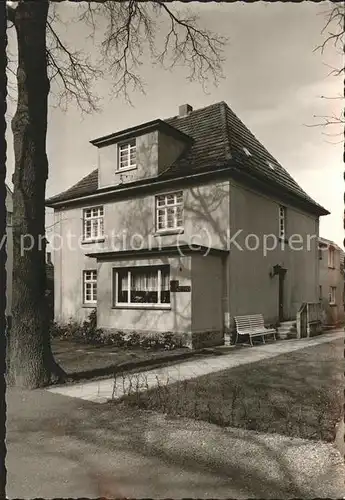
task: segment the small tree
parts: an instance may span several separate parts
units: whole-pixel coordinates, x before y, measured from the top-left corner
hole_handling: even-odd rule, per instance
[[[93,83],[106,72],[112,76],[114,96],[123,96],[129,101],[129,90],[143,89],[139,70],[144,52],[150,54],[154,62],[165,68],[172,68],[179,64],[185,65],[189,70],[189,80],[199,80],[203,85],[210,74],[216,82],[221,75],[221,52],[225,40],[198,26],[197,17],[190,12],[185,16],[159,0],[145,3],[132,0],[125,2],[105,2],[101,0],[73,5],[77,11],[78,21],[89,27],[91,36],[99,49],[99,61],[93,62],[80,51],[74,50],[64,43],[58,31],[59,21],[58,2],[19,0],[14,7],[8,4],[8,16],[16,30],[18,49],[18,64],[17,73],[18,93],[17,108],[12,124],[14,139],[15,165],[13,202],[14,206],[13,229],[14,262],[13,275],[12,329],[10,339],[8,381],[13,385],[31,388],[47,385],[56,375],[60,380],[64,374],[54,361],[51,351],[46,312],[45,293],[45,246],[43,241],[45,212],[45,191],[48,174],[48,163],[46,151],[47,114],[50,82],[54,83],[59,104],[63,106],[72,101],[83,111],[89,112],[98,109],[97,97],[93,93]],[[169,25],[159,49],[156,38],[161,20],[164,16]]]

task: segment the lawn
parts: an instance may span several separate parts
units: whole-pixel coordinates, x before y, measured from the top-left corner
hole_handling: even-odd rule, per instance
[[[309,439],[318,439],[333,442],[335,435],[335,424],[341,419],[343,395],[343,376],[344,370],[343,353],[344,343],[343,339],[285,354],[266,360],[207,375],[196,379],[159,387],[142,393],[134,393],[123,398],[122,404],[158,411],[173,416],[183,416],[214,423],[224,427],[231,426],[264,432],[268,432]]]
[[[172,350],[158,349],[146,349],[138,347],[129,348],[123,347],[116,347],[109,345],[101,345],[97,346],[75,342],[70,340],[52,339],[51,341],[54,358],[68,375],[68,381],[72,383],[77,381],[111,376],[117,369],[125,370],[142,366],[147,366],[151,364],[164,364],[192,356],[199,356],[188,348],[177,348]]]

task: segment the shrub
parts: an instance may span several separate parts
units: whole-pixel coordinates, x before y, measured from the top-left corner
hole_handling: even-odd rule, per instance
[[[97,314],[95,309],[90,314],[87,320],[86,320],[81,324],[76,321],[70,320],[67,324],[63,325],[59,325],[55,322],[51,324],[50,330],[50,334],[52,338],[56,338],[65,339],[88,343],[95,344],[101,343],[102,332],[103,331],[97,328]]]
[[[148,335],[143,335],[137,332],[124,332],[120,330],[112,333],[103,331],[102,329],[97,328],[97,313],[94,309],[82,324],[75,321],[71,320],[65,325],[60,325],[55,322],[51,324],[50,331],[51,338],[56,338],[75,341],[88,344],[105,345],[111,345],[115,347],[134,348],[140,348],[153,350],[158,349],[172,350],[178,348],[183,347],[183,339],[178,335],[171,332],[163,333],[155,333]]]

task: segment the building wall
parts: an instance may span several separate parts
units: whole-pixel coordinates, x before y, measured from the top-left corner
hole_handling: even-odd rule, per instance
[[[334,246],[334,268],[328,267],[328,254],[329,248],[328,245],[322,249],[320,253],[321,259],[318,260],[319,270],[319,284],[322,288],[322,301],[324,313],[324,323],[332,325],[331,324],[341,323],[345,321],[344,304],[344,299],[343,295],[344,291],[344,276],[341,272],[340,265],[341,254],[340,249]],[[336,299],[335,304],[330,305],[329,300],[329,295],[330,287],[336,287]]]
[[[234,316],[239,315],[262,313],[267,322],[274,322],[278,320],[279,302],[278,276],[270,278],[270,272],[274,265],[280,265],[287,269],[284,290],[284,310],[286,314],[285,319],[294,319],[301,303],[307,301],[313,302],[317,300],[318,280],[317,251],[318,221],[317,217],[310,216],[290,206],[286,206],[287,221],[286,225],[287,237],[297,233],[301,235],[304,243],[303,250],[293,251],[287,244],[284,249],[281,243],[264,255],[264,234],[267,239],[267,246],[274,246],[274,238],[268,235],[279,235],[278,215],[279,205],[279,200],[270,198],[252,191],[236,182],[231,182],[230,195],[230,238],[229,247],[230,251],[229,268],[229,306],[232,325]],[[236,239],[239,249],[231,240],[237,232],[242,230]],[[308,234],[312,236],[310,240],[308,251]],[[249,234],[255,234],[257,238]]]
[[[87,269],[97,269],[96,260],[85,255],[97,251],[112,251],[148,248],[180,244],[199,245],[218,248],[226,248],[227,241],[226,237],[229,223],[229,181],[221,183],[207,184],[184,189],[184,232],[180,234],[155,234],[155,195],[148,195],[132,199],[107,202],[104,206],[104,228],[105,236],[104,241],[93,243],[82,243],[82,223],[83,209],[90,205],[82,206],[55,211],[55,236],[50,239],[50,244],[54,248],[55,288],[55,321],[63,322],[73,317],[81,321],[87,317],[90,311],[82,305],[82,270]],[[62,247],[60,252],[58,246]]]
[[[97,262],[93,259],[89,258],[85,254],[97,248],[97,244],[81,244],[82,226],[81,213],[80,209],[71,209],[67,210],[56,211],[54,215],[55,221],[54,234],[50,239],[50,244],[54,252],[54,320],[60,323],[65,323],[72,319],[78,321],[85,321],[92,310],[88,307],[84,307],[83,302],[83,291],[82,284],[83,270],[92,269],[97,269]]]
[[[224,270],[224,259],[218,256],[213,256],[193,255],[191,260],[192,266],[192,277],[191,281],[192,285],[192,331],[195,335],[195,339],[204,333],[203,345],[207,344],[209,345],[222,343],[224,330],[223,289],[224,282],[226,278]]]
[[[171,292],[171,309],[121,307],[114,307],[113,285],[113,268],[125,267],[170,264],[170,280],[178,280],[180,285],[191,286],[191,257],[184,257],[166,257],[151,259],[128,259],[104,262],[98,262],[98,293],[97,322],[99,327],[108,330],[138,331],[146,333],[159,332],[170,332],[186,334],[191,331],[191,292]]]

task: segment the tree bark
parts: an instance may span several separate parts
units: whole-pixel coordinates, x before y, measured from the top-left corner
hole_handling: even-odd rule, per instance
[[[6,263],[6,247],[3,243],[0,248],[0,499],[6,499],[6,466],[5,462],[6,454],[6,383],[5,379],[6,365]],[[6,110],[7,88],[6,68],[7,64],[7,58],[6,54],[7,46],[7,35],[6,2],[0,2],[0,69],[0,115],[0,241],[4,242],[4,238],[6,233],[6,186],[5,182],[6,178],[6,120],[5,116]]]
[[[18,95],[17,109],[12,121],[15,161],[13,204],[13,281],[12,304],[12,326],[9,338],[8,384],[24,388],[35,388],[47,385],[51,380],[55,365],[51,351],[45,295],[46,284],[45,255],[45,192],[48,173],[48,162],[46,152],[46,145],[49,81],[47,73],[46,27],[49,4],[47,0],[19,2],[14,12],[14,23],[16,31],[18,47],[18,64],[17,73]]]

